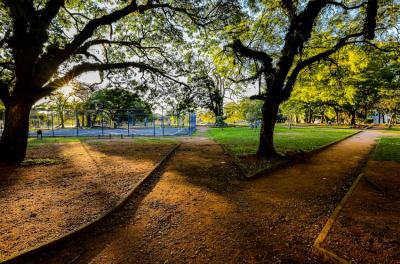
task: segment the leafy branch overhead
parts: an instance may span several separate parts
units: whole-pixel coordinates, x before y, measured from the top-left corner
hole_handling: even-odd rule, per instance
[[[297,1],[285,0],[281,2],[281,9],[279,12],[286,14],[288,26],[283,25],[278,34],[282,36],[283,41],[279,49],[269,53],[260,49],[253,48],[254,44],[244,37],[244,43],[239,39],[234,40],[229,46],[239,58],[243,57],[252,60],[258,65],[256,73],[246,80],[256,79],[262,74],[264,78],[265,86],[265,91],[251,98],[258,99],[267,100],[272,97],[279,101],[284,101],[289,97],[297,78],[299,74],[304,68],[322,60],[326,60],[340,49],[347,45],[358,43],[365,43],[375,45],[369,41],[374,38],[377,24],[378,4],[378,0],[370,0],[352,5],[348,5],[344,2],[340,2],[321,0],[309,1],[306,6],[302,9]],[[336,40],[336,44],[331,39],[332,45],[327,47],[319,48],[311,47],[323,30],[330,32],[335,30]],[[350,30],[338,31],[329,27],[329,21],[325,20],[330,17],[337,19],[341,18],[341,23],[347,23]],[[355,21],[346,16],[349,12],[360,12]],[[266,47],[268,40],[268,35],[264,35],[263,43],[257,43],[259,47]],[[254,32],[255,37],[261,30],[258,28]],[[266,4],[265,9],[274,8]],[[263,15],[260,15],[260,20],[264,19]],[[353,26],[356,22],[360,26]],[[378,28],[382,31],[385,28]],[[365,16],[361,15],[365,11]]]
[[[223,1],[217,1],[212,5],[183,1],[166,2],[160,1],[147,1],[143,3],[136,1],[131,1],[127,4],[111,5],[106,0],[94,5],[97,1],[75,1],[49,0],[43,6],[42,2],[30,1],[17,1],[7,0],[1,6],[2,16],[10,18],[10,22],[2,24],[2,32],[4,36],[1,40],[1,47],[7,55],[0,65],[5,74],[1,76],[2,89],[1,99],[7,103],[14,92],[21,92],[29,94],[29,101],[35,101],[46,95],[83,73],[90,71],[104,71],[130,67],[165,77],[171,81],[178,81],[170,74],[179,64],[179,56],[174,56],[172,50],[184,43],[182,25],[194,25],[203,26],[215,20],[218,13],[218,8],[226,8],[227,3]],[[28,82],[20,85],[6,77],[13,76],[18,80],[27,76],[33,76]]]

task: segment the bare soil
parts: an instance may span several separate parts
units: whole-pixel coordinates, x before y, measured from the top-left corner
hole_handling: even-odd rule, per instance
[[[238,181],[238,173],[218,145],[204,138],[188,139],[180,148],[168,164],[162,174],[154,178],[135,195],[127,204],[98,226],[65,243],[62,247],[32,259],[35,263],[130,263],[322,263],[321,259],[312,253],[312,245],[334,208],[344,195],[354,179],[360,171],[360,163],[365,159],[375,143],[376,133],[364,132],[344,141],[313,156],[306,163],[299,163],[260,178],[249,181]]]
[[[400,263],[400,163],[393,161],[375,161],[371,160],[368,163],[364,173],[364,177],[356,188],[350,199],[346,204],[334,225],[323,246],[333,251],[339,256],[355,263]]]
[[[0,260],[61,236],[93,220],[112,207],[123,197],[128,193],[132,186],[150,171],[172,148],[173,144],[136,144],[126,141],[94,141],[86,143],[42,144],[29,148],[27,157],[31,159],[44,158],[50,158],[56,160],[55,164],[50,165],[20,166],[0,166]]]

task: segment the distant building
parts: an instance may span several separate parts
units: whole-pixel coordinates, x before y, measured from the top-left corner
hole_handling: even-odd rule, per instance
[[[385,124],[390,122],[391,116],[392,115],[385,114],[381,114],[377,111],[374,111],[373,114],[372,114],[368,117],[373,120],[373,124]]]

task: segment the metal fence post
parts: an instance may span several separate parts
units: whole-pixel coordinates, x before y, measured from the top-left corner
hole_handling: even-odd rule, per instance
[[[162,125],[161,123],[162,127],[162,136],[164,136],[164,109],[162,106]]]
[[[104,120],[103,111],[101,111],[101,124],[102,136],[104,136]]]
[[[78,116],[78,112],[79,111],[75,110],[75,115],[76,121],[75,119],[76,123],[76,135],[78,138],[79,134],[79,123]]]
[[[52,133],[52,137],[56,136],[55,135],[54,128],[54,122],[53,111],[51,111],[51,123]]]
[[[191,136],[191,113],[189,112],[188,111],[189,121],[188,127],[189,131],[188,129],[189,133],[189,136]]]
[[[153,120],[153,135],[155,138],[156,134],[156,127],[154,115],[152,116]]]
[[[127,123],[128,127],[128,138],[130,134],[130,123],[129,125],[130,119],[130,113],[128,110],[127,115],[127,121],[128,125]]]

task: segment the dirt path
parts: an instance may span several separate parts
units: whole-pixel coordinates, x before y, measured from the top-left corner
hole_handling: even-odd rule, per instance
[[[367,165],[364,171],[364,176],[355,190],[350,199],[345,205],[333,227],[323,246],[331,250],[343,258],[356,263],[400,263],[400,223],[399,219],[400,211],[400,163],[395,161],[380,161],[370,160]]]
[[[377,135],[372,132],[363,132],[328,149],[313,157],[305,164],[297,164],[256,180],[245,182],[237,180],[238,175],[218,145],[204,138],[190,139],[184,142],[174,157],[167,165],[163,174],[155,178],[123,208],[99,226],[64,245],[62,249],[52,252],[43,259],[48,263],[128,263],[309,263],[322,263],[311,251],[313,242],[332,211],[358,172],[358,166],[371,150]]]
[[[28,149],[28,158],[43,158],[50,157],[57,160],[57,164],[47,165],[25,166],[0,166],[0,240],[0,261],[18,253],[60,237],[95,219],[100,215],[111,208],[131,190],[132,186],[148,173],[174,146],[170,144],[134,144],[131,140],[127,141],[94,141],[89,144],[74,143],[54,144],[41,144]]]

